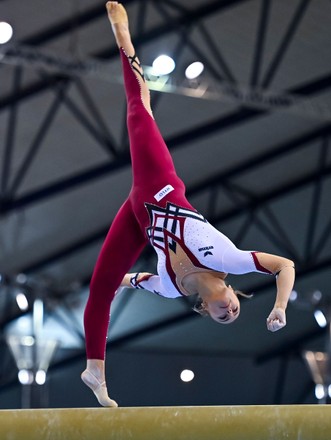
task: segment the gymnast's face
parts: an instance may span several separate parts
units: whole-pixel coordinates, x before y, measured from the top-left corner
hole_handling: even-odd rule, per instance
[[[234,292],[231,286],[227,286],[222,289],[221,294],[215,299],[207,301],[207,309],[209,314],[212,319],[219,323],[224,324],[229,324],[235,321],[238,317],[240,313],[240,304],[239,300],[237,296]]]

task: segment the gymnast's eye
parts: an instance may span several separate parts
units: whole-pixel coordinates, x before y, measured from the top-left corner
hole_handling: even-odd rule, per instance
[[[221,321],[227,321],[229,318],[229,316],[227,315],[223,316],[217,318]]]

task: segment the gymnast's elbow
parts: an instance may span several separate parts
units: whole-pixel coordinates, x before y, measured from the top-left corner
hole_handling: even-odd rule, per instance
[[[274,255],[266,253],[258,253],[256,256],[258,260],[258,261],[261,265],[263,267],[271,273],[276,275],[280,273],[283,269],[287,267],[291,267],[294,268],[295,264],[291,259],[284,257],[276,255]]]
[[[289,268],[293,268],[295,271],[295,265],[294,260],[283,257],[279,257],[279,259],[275,268],[274,267],[274,272],[277,276],[283,269]]]

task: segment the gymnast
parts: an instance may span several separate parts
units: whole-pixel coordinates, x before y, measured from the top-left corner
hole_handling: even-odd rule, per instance
[[[87,366],[81,377],[84,383],[91,388],[102,406],[116,407],[117,403],[109,397],[105,380],[105,353],[111,303],[120,286],[148,290],[158,295],[170,298],[193,295],[197,295],[200,301],[197,311],[208,315],[218,323],[229,324],[239,317],[240,309],[238,293],[225,281],[227,274],[241,274],[256,272],[275,275],[277,292],[273,309],[267,319],[267,330],[277,331],[286,325],[286,308],[294,283],[295,276],[294,263],[289,259],[261,252],[240,250],[224,235],[213,227],[185,198],[185,187],[181,179],[177,176],[171,156],[155,122],[150,105],[150,96],[139,59],[132,44],[126,10],[121,3],[108,1],[106,5],[108,16],[121,56],[127,102],[127,123],[129,136],[133,178],[132,187],[128,197],[114,219],[104,242],[95,266],[90,285],[90,292],[84,315],[84,323],[86,342]],[[129,273],[148,241],[157,253],[157,274],[143,273]]]

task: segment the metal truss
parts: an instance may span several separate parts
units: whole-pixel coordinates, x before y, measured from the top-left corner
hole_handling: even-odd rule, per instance
[[[1,182],[0,215],[27,205],[67,189],[99,177],[129,163],[128,151],[120,152],[106,126],[97,112],[97,107],[82,81],[61,74],[51,75],[43,73],[41,81],[30,85],[21,91],[20,85],[22,80],[22,67],[18,66],[15,71],[12,93],[0,100],[0,110],[9,109],[9,115],[6,146],[2,169]],[[65,105],[81,124],[95,139],[97,143],[110,152],[110,157],[115,159],[104,165],[40,189],[15,199],[15,193],[34,159],[50,126],[61,105]],[[140,28],[141,33],[136,42],[137,47],[148,40],[176,31],[180,33],[179,47],[188,46],[202,57],[212,76],[219,81],[225,79],[235,84],[234,74],[230,71],[220,51],[216,46],[210,33],[203,25],[203,19],[209,15],[231,6],[240,5],[241,1],[212,2],[193,11],[184,10],[175,2],[149,2],[150,6],[156,4],[165,18],[166,25],[144,33]],[[331,84],[331,78],[328,74],[321,78],[317,78],[309,83],[297,86],[287,91],[283,97],[266,95],[255,89],[244,91],[237,86],[231,88],[228,83],[222,86],[221,91],[211,91],[208,95],[219,95],[252,106],[267,106],[267,110],[253,109],[242,106],[233,113],[190,131],[167,140],[170,148],[189,141],[192,137],[196,139],[209,133],[234,126],[239,123],[254,119],[276,105],[277,98],[281,108],[292,108],[296,101],[292,95],[306,98],[327,90]],[[41,124],[28,153],[12,185],[8,187],[11,159],[14,146],[14,139],[17,126],[17,105],[21,100],[51,88],[55,91],[54,101]],[[261,87],[268,87],[279,67],[309,4],[309,0],[302,0],[294,14],[266,74],[260,81]],[[261,14],[257,32],[256,45],[250,81],[251,87],[256,87],[259,82],[264,43],[271,1],[261,0]],[[212,62],[201,53],[187,35],[187,29],[194,26],[199,26],[202,35],[209,44],[213,55],[218,61],[218,69],[214,68]],[[68,30],[68,23],[66,22],[37,36],[32,37],[23,42],[32,45],[37,45],[58,37]],[[94,122],[85,117],[79,106],[68,97],[67,90],[73,80]],[[89,13],[81,15],[74,21],[80,26],[99,16],[102,9],[94,8]],[[178,18],[170,20],[165,6],[181,11]],[[115,47],[106,53],[93,54],[97,58],[113,57],[117,51]],[[201,94],[202,89],[208,94],[205,85],[200,85],[196,91]],[[147,5],[142,1],[141,10]],[[180,87],[169,84],[173,87],[178,91]],[[69,65],[62,63],[62,68]],[[312,107],[308,105],[310,113]],[[53,59],[52,65],[56,64]]]
[[[171,93],[199,99],[212,100],[246,106],[248,108],[290,113],[313,118],[331,121],[331,108],[325,103],[317,103],[312,100],[287,93],[281,93],[252,86],[245,86],[233,83],[230,73],[231,82],[224,80],[220,81],[213,78],[206,78],[194,80],[179,80],[171,75],[156,76],[151,66],[144,66],[144,73],[150,90],[162,93]],[[73,59],[62,58],[39,50],[33,47],[14,45],[0,47],[0,61],[4,64],[33,68],[65,76],[73,80],[86,77],[102,80],[113,83],[122,83],[122,76],[116,72],[112,72],[108,62],[92,60],[77,61]],[[180,43],[178,49],[174,51],[176,60],[180,57],[180,51],[186,46]],[[330,80],[331,76],[327,75],[319,80]],[[82,82],[77,80],[77,84],[82,90]]]

